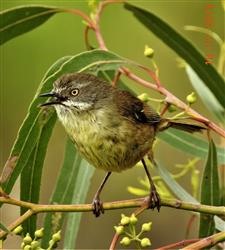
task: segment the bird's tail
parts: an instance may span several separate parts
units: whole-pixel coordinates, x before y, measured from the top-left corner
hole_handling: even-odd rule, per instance
[[[190,123],[182,121],[175,121],[168,119],[162,119],[158,127],[159,132],[160,131],[164,131],[166,129],[171,128],[169,127],[185,131],[191,133],[197,132],[201,132],[207,128],[201,125]]]

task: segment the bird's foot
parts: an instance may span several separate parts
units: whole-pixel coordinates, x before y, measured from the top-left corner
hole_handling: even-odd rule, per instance
[[[97,217],[98,217],[102,214],[104,213],[103,203],[101,201],[99,197],[95,197],[93,200],[92,204],[93,208],[93,210],[92,210],[94,215]]]
[[[148,202],[148,208],[155,209],[153,208],[157,208],[158,212],[160,211],[161,203],[161,199],[156,189],[154,187],[151,191],[147,202]]]

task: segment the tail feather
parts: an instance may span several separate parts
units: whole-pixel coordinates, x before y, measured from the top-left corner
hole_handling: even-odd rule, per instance
[[[159,131],[164,131],[166,129],[170,128],[170,127],[181,130],[191,133],[197,132],[201,132],[207,128],[205,127],[200,125],[187,123],[179,121],[174,121],[167,119],[163,119],[160,123],[159,127]]]

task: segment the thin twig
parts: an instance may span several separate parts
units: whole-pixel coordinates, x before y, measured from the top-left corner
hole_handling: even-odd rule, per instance
[[[192,243],[194,243],[200,240],[201,239],[186,239],[188,240],[183,240],[179,242],[174,243],[164,246],[154,249],[156,250],[169,250],[178,248],[183,247]]]
[[[61,205],[57,204],[58,205],[49,204],[43,205],[45,204],[38,204],[27,202],[22,201],[11,198],[4,197],[0,197],[0,203],[10,204],[26,208],[30,210],[30,215],[39,213],[48,212],[92,212],[93,208],[92,204]],[[161,198],[161,205],[163,206],[197,212],[210,214],[217,215],[221,215],[225,216],[225,206],[211,206],[205,205],[186,202],[175,199],[171,199]],[[147,197],[141,198],[135,199],[125,200],[110,202],[105,202],[103,205],[104,210],[111,210],[125,208],[132,208],[136,207],[140,208],[136,212],[137,215],[142,212],[146,207],[146,200],[149,198]],[[20,224],[30,216],[24,217],[26,218],[21,217],[16,221],[10,229],[11,230]],[[0,232],[0,238],[7,234],[7,232]]]
[[[220,232],[216,234],[215,234],[200,240],[198,242],[191,244],[186,247],[185,247],[180,250],[194,250],[205,249],[207,247],[211,247],[217,244],[217,243],[225,241],[225,232]]]

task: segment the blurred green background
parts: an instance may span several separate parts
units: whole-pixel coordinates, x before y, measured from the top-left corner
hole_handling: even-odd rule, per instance
[[[28,107],[45,72],[57,59],[66,55],[73,55],[85,51],[83,35],[84,25],[79,17],[64,13],[56,15],[36,29],[8,42],[1,47],[1,120],[0,124],[1,138],[0,144],[1,160],[2,167],[8,156],[20,126],[26,114]],[[150,61],[143,56],[144,47],[146,43],[155,50],[155,60],[160,70],[160,78],[163,84],[173,93],[183,100],[193,90],[185,74],[184,70],[177,67],[177,55],[147,30],[128,12],[123,8],[122,4],[113,4],[105,9],[101,19],[101,29],[107,46],[111,51],[150,67]],[[147,9],[159,16],[185,36],[189,38],[204,54],[208,52],[204,42],[205,36],[198,33],[183,31],[184,25],[193,25],[205,27],[206,13],[206,4],[213,3],[215,6],[212,12],[213,22],[213,31],[217,33],[223,37],[224,27],[223,23],[224,17],[220,1],[159,1],[132,1],[131,2]],[[149,210],[140,216],[140,222],[153,221],[153,228],[149,236],[152,242],[152,248],[184,239],[187,224],[192,214],[179,210],[175,210],[163,207],[160,212]],[[119,222],[121,212],[130,214],[132,210],[108,211],[104,215],[97,219],[90,213],[83,214],[76,248],[85,249],[108,248],[114,233],[113,226]],[[50,142],[45,163],[41,192],[41,203],[47,203],[53,189],[57,174],[62,161],[66,136],[63,128],[58,122]],[[127,192],[127,185],[138,186],[137,178],[144,176],[144,169],[136,167],[121,174],[113,174],[102,193],[102,200],[107,201],[132,198],[134,196]],[[185,163],[191,156],[180,152],[160,141],[156,148],[156,158],[172,171],[174,171],[174,163]],[[1,0],[1,10],[25,4],[41,4],[80,9],[89,12],[87,1],[37,1],[33,0],[27,1],[21,1]],[[99,170],[95,172],[86,202],[91,202],[93,196],[105,173]],[[11,206],[4,206],[3,215],[5,224],[12,222],[19,214],[19,210]],[[12,249],[20,247],[17,237],[10,238],[4,248]],[[199,102],[193,106],[197,111],[211,118],[199,99]],[[144,89],[136,85],[132,86],[138,93],[147,92],[150,96],[160,97],[150,90]],[[19,197],[19,187],[18,182],[13,189],[12,196]],[[182,179],[182,184],[190,191],[190,179]],[[216,59],[219,51],[218,46],[214,43],[212,49]],[[191,237],[196,237],[197,223],[191,228]],[[94,36],[91,36],[91,41],[95,44]],[[41,219],[38,225],[42,226]]]

